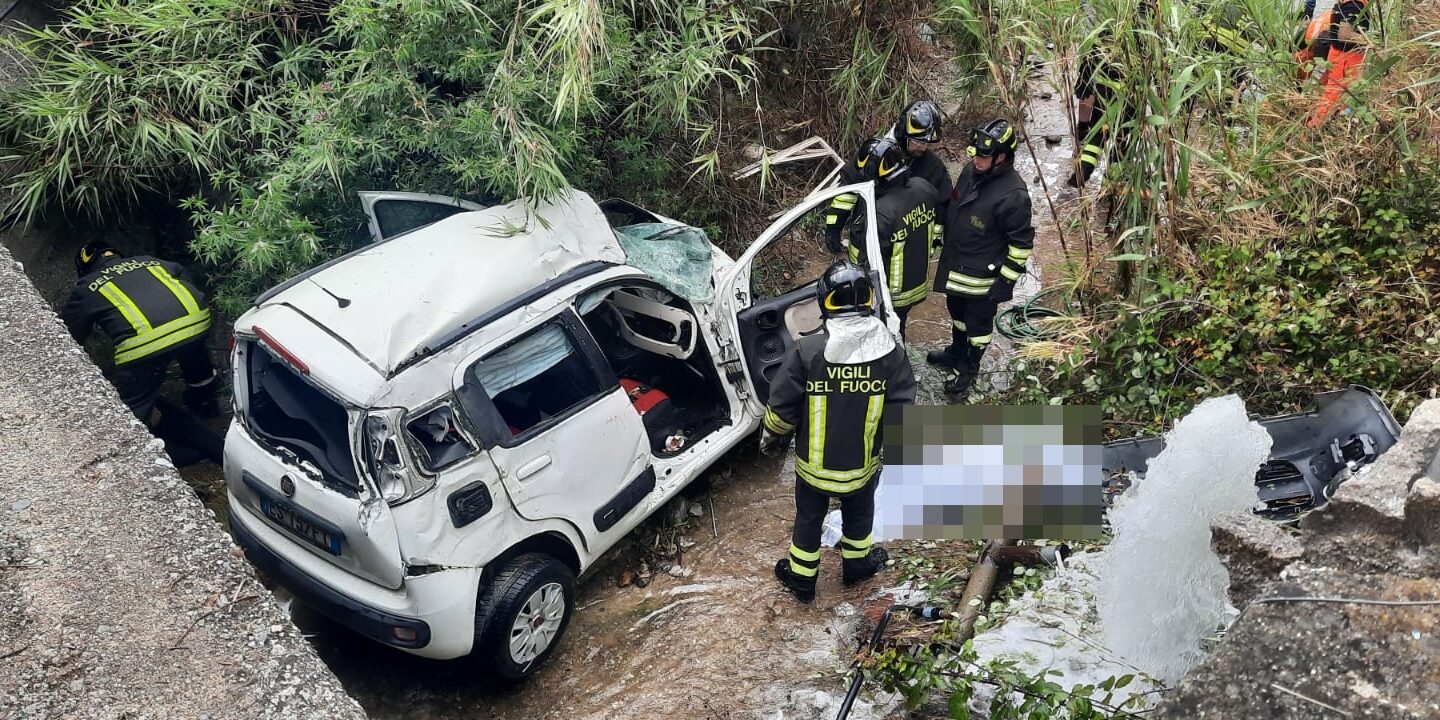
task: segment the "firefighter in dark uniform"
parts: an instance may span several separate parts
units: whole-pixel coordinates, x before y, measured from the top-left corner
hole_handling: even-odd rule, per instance
[[[208,418],[218,415],[216,396],[218,380],[209,355],[206,342],[212,319],[203,293],[197,289],[183,266],[146,256],[125,257],[104,243],[88,243],[77,252],[76,268],[79,279],[60,315],[76,342],[83,341],[95,324],[114,342],[115,385],[123,402],[148,426],[155,427],[154,410],[170,362],[178,361],[186,386],[183,397],[187,406]]]
[[[1074,95],[1077,105],[1075,168],[1067,180],[1067,185],[1078,188],[1085,185],[1099,165],[1112,125],[1125,125],[1119,116],[1130,117],[1128,112],[1115,113],[1108,119],[1104,117],[1112,93],[1106,82],[1119,82],[1119,77],[1115,65],[1108,60],[1105,47],[1098,43],[1082,58],[1074,89]],[[1124,143],[1128,136],[1117,138],[1117,143]]]
[[[948,172],[943,162],[929,147],[939,142],[942,136],[941,113],[933,101],[923,100],[911,103],[902,113],[887,134],[901,145],[909,157],[909,172],[914,176],[924,178],[936,190],[937,224],[942,223],[946,216],[944,210],[952,186]],[[848,194],[835,197],[825,217],[827,241],[832,248],[839,247],[841,234],[855,207],[858,197]],[[840,184],[851,184],[864,181],[863,173],[853,164],[847,164],[841,171]],[[935,237],[940,237],[941,228],[936,227]]]
[[[832,498],[838,498],[842,515],[842,580],[847,586],[863,581],[883,568],[888,556],[883,548],[873,543],[874,495],[880,476],[881,429],[883,416],[915,401],[916,383],[904,351],[875,314],[877,299],[867,271],[856,265],[842,260],[828,267],[817,285],[817,295],[825,325],[823,332],[801,338],[786,358],[770,390],[762,434],[762,449],[771,453],[796,438],[796,515],[788,558],[778,561],[774,570],[778,580],[803,603],[813,602],[819,566],[823,520]]]
[[[930,147],[936,145],[942,138],[941,112],[933,101],[924,100],[913,103],[903,112],[890,133],[899,140],[911,157],[910,174],[925,179],[936,191],[937,215],[934,238],[942,237],[944,221],[953,184],[944,163]]]
[[[1012,298],[1015,283],[1023,272],[1033,248],[1032,206],[1026,184],[1013,167],[1017,145],[1016,129],[1005,119],[995,119],[974,130],[967,151],[973,159],[960,173],[951,201],[944,242],[934,284],[935,291],[945,293],[952,324],[952,342],[946,349],[929,352],[927,362],[956,370],[956,375],[947,382],[944,390],[955,395],[966,392],[978,373],[981,358],[991,342],[997,305]]]
[[[933,244],[937,216],[936,189],[923,178],[914,176],[907,165],[908,157],[896,141],[887,136],[867,141],[855,163],[863,179],[874,181],[876,192],[877,232],[889,290],[903,337],[908,314],[911,308],[925,300],[928,290],[928,270],[930,249]],[[850,262],[870,266],[863,245],[863,214],[852,222]],[[838,252],[840,247],[830,246],[831,252]]]

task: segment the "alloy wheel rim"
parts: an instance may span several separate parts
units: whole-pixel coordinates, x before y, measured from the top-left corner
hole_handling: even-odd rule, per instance
[[[536,589],[523,604],[512,625],[509,641],[509,651],[513,662],[523,665],[532,662],[542,654],[553,644],[565,615],[565,600],[563,587],[558,582],[550,582]]]

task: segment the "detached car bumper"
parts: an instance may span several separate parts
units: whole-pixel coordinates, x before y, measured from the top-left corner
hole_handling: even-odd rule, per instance
[[[1255,513],[1276,520],[1293,520],[1298,514],[1325,505],[1338,485],[1367,466],[1397,442],[1401,429],[1386,406],[1372,390],[1356,385],[1345,389],[1315,394],[1315,411],[1256,419],[1271,436],[1273,442],[1269,461],[1255,473],[1259,505]],[[1129,472],[1143,477],[1149,463],[1165,446],[1162,438],[1150,437],[1121,440],[1105,444],[1102,451],[1105,495],[1107,501],[1127,488]]]
[[[340,624],[372,640],[421,656],[437,659],[449,659],[467,655],[472,647],[475,599],[480,569],[456,568],[407,579],[400,591],[380,587],[332,566],[265,525],[248,510],[238,505],[232,496],[230,522],[234,541],[244,550],[246,557],[272,580],[289,590],[303,603]]]

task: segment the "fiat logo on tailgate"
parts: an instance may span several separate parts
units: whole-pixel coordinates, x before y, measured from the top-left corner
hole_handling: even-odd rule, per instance
[[[286,497],[293,497],[295,492],[295,484],[293,480],[290,476],[286,475],[280,479],[280,488]]]

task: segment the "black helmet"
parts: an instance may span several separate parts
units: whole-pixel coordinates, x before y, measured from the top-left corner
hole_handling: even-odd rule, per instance
[[[972,157],[980,156],[991,157],[1000,152],[1007,152],[1012,161],[1018,146],[1018,138],[1014,128],[1006,119],[994,119],[971,131],[970,144],[966,152]]]
[[[901,114],[895,125],[895,135],[903,142],[910,140],[926,143],[937,143],[942,137],[941,112],[937,105],[929,100],[919,100],[911,103]]]
[[[75,267],[78,276],[83,276],[89,273],[99,259],[106,256],[115,256],[119,253],[112,247],[102,241],[92,241],[84,244],[78,251],[75,258]]]
[[[887,136],[869,139],[863,144],[855,162],[856,168],[863,180],[872,180],[883,184],[895,179],[908,167],[909,155],[894,138]]]
[[[876,299],[872,282],[867,272],[860,266],[844,260],[833,263],[825,270],[815,287],[822,317],[829,318],[852,316],[866,316],[874,314]]]

